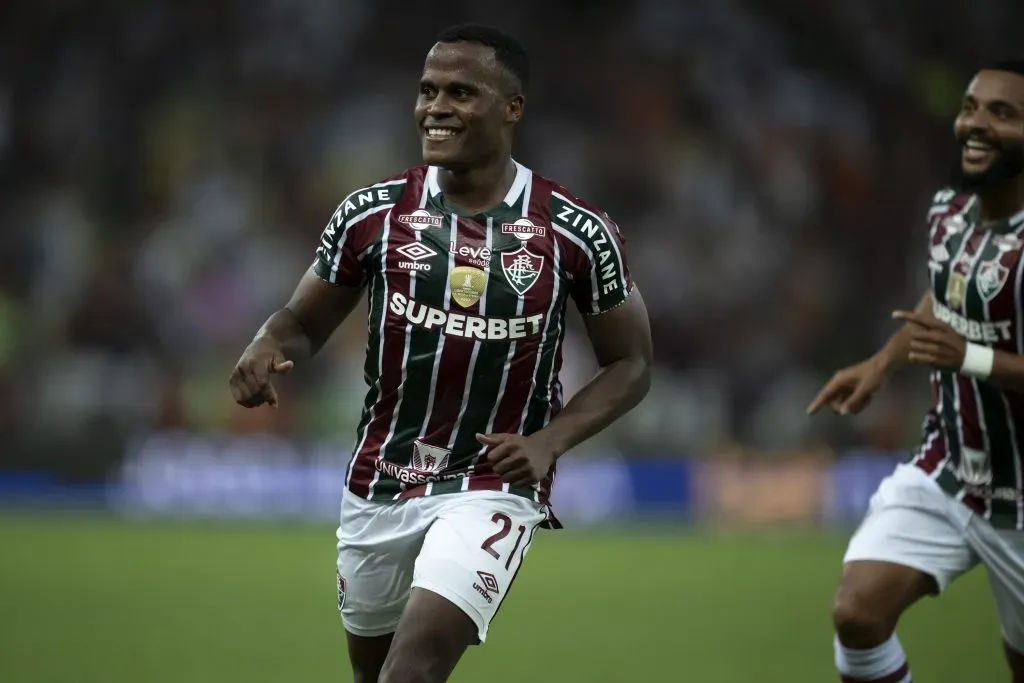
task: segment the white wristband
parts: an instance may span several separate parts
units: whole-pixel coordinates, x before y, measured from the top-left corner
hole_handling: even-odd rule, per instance
[[[994,350],[990,347],[968,342],[966,346],[965,353],[960,372],[964,375],[983,380],[988,378],[992,371],[994,363]]]

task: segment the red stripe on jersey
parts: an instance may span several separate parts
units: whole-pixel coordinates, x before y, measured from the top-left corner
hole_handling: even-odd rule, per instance
[[[424,432],[424,440],[431,445],[447,448],[453,436],[454,428],[460,417],[463,398],[467,389],[466,380],[470,367],[474,345],[473,340],[450,336],[442,336],[443,347],[437,369],[436,380],[431,411],[426,421],[428,426]]]
[[[505,483],[501,479],[499,475],[495,474],[488,464],[480,462],[476,467],[470,476],[467,485],[467,490],[478,491],[503,491]]]
[[[503,395],[499,397],[493,429],[494,433],[521,433],[523,421],[535,381],[539,387],[547,383],[547,377],[537,378],[538,358],[544,336],[551,325],[558,324],[560,312],[551,308],[554,284],[559,281],[555,268],[554,240],[529,239],[523,245],[532,253],[544,259],[538,279],[524,296],[523,316],[543,315],[543,324],[540,334],[517,340],[511,357]],[[548,211],[553,185],[548,181],[535,175],[529,203],[528,218],[537,224],[548,225],[551,218]],[[560,269],[564,270],[565,249],[560,249]]]
[[[364,457],[363,452],[360,451],[354,454],[354,460],[350,473],[349,471],[348,489],[354,494],[365,499],[369,494],[369,488],[374,476],[373,459]]]
[[[551,218],[549,211],[552,193],[557,186],[551,181],[535,173],[534,172],[532,185],[530,189],[530,200],[527,209],[527,217],[537,224],[546,226],[550,224]]]
[[[968,507],[977,514],[984,515],[987,509],[987,502],[983,499],[979,497],[971,495],[965,495],[962,499],[962,503]]]
[[[927,436],[920,452],[913,463],[928,474],[933,474],[947,457],[947,446],[944,434],[939,427],[938,416],[933,414],[929,419],[934,421]]]
[[[540,335],[534,337],[518,340],[510,361],[508,373],[503,396],[498,397],[498,408],[496,412],[493,429],[493,433],[507,433],[516,434],[521,432],[524,412],[531,395],[539,350]]]
[[[374,463],[377,458],[390,430],[395,410],[397,408],[402,380],[402,370],[405,351],[405,334],[385,331],[380,342],[383,348],[380,352],[380,375],[378,380],[380,391],[372,408],[373,417],[366,428],[362,444],[353,466],[350,487],[355,494],[364,497],[369,495],[369,487],[375,475]],[[408,278],[401,284],[401,289],[395,286],[400,283],[398,278],[389,278],[388,296],[395,291],[399,291],[408,297],[409,285]],[[389,250],[388,261],[390,266],[393,250]],[[387,310],[383,314],[387,328]],[[388,302],[384,302],[385,310]]]
[[[404,321],[391,323],[388,318],[388,308],[390,301],[370,303],[382,306],[383,330],[380,340],[381,349],[367,349],[371,353],[378,353],[380,358],[379,377],[378,382],[380,391],[372,408],[373,417],[367,427],[360,450],[356,453],[348,487],[356,496],[365,497],[369,496],[370,485],[376,473],[374,465],[387,438],[398,402],[402,383],[406,340]],[[401,257],[393,247],[410,241],[409,230],[393,219],[390,225],[385,258],[386,295],[389,299],[396,290],[409,298],[412,272],[400,269],[398,263]],[[421,168],[410,171],[405,192],[397,205],[389,212],[392,218],[403,213],[408,213],[418,208],[424,187],[425,171]]]
[[[954,374],[960,407],[959,414],[961,425],[963,447],[979,450],[985,450],[985,443],[981,425],[982,419],[974,385],[970,379],[959,374]]]
[[[962,447],[985,451],[986,446],[982,429],[982,417],[972,381],[964,376],[957,374],[955,378],[960,403],[959,418],[960,416],[962,438],[961,443]],[[963,497],[962,502],[978,514],[984,514],[987,508],[986,502],[982,499],[975,496],[967,495]]]
[[[1009,417],[1013,431],[1012,432],[1014,452],[1020,463],[1020,468],[1024,471],[1024,448],[1021,441],[1024,436],[1024,395],[1008,392],[1003,392],[1009,411]]]
[[[453,439],[453,431],[462,413],[462,404],[466,393],[472,355],[476,342],[472,339],[463,338],[452,335],[442,335],[441,342],[443,346],[438,364],[431,413],[427,416],[424,439],[427,443],[446,448]],[[456,248],[469,247],[483,250],[487,245],[486,227],[471,220],[459,218],[454,237]],[[481,313],[481,305],[487,295],[486,291],[482,298],[469,307],[460,306],[453,298],[449,298],[449,310],[461,313],[476,315],[486,314],[486,309]],[[467,266],[480,268],[480,263],[471,263],[467,257],[456,255],[455,266]]]

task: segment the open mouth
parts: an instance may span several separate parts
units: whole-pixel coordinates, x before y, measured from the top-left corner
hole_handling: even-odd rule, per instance
[[[963,147],[963,160],[968,163],[973,164],[980,164],[990,160],[998,152],[997,148],[990,144],[978,139],[972,138],[967,141]]]
[[[434,142],[438,142],[450,140],[461,134],[461,130],[447,127],[425,126],[423,130],[426,140]]]

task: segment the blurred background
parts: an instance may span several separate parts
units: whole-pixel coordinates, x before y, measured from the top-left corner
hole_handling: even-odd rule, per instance
[[[609,544],[666,574],[649,582],[683,604],[729,560],[749,568],[715,594],[717,603],[751,591],[740,618],[723,621],[721,643],[699,643],[708,667],[693,681],[755,680],[729,653],[729,629],[750,628],[761,643],[792,588],[765,597],[766,576],[789,586],[804,554],[821,562],[804,581],[808,647],[764,647],[757,680],[831,680],[828,611],[845,532],[858,520],[880,478],[914,446],[928,393],[922,373],[900,375],[858,419],[807,418],[803,409],[835,369],[871,354],[893,331],[889,311],[916,303],[926,283],[923,218],[930,197],[944,182],[954,149],[950,128],[964,87],[978,63],[1018,50],[1024,5],[1006,0],[851,0],[837,4],[803,0],[686,0],[379,3],[366,0],[92,0],[11,0],[0,8],[0,500],[0,602],[46,633],[54,626],[43,604],[106,620],[111,645],[100,647],[75,630],[58,641],[67,663],[41,656],[54,637],[4,622],[0,634],[20,656],[0,655],[0,681],[220,680],[256,651],[267,660],[244,673],[251,680],[347,680],[342,641],[332,606],[332,530],[363,393],[364,318],[354,314],[319,357],[280,383],[281,409],[244,411],[233,404],[225,378],[260,323],[283,303],[312,258],[322,226],[347,192],[419,162],[411,112],[423,58],[441,27],[464,19],[494,23],[518,36],[531,54],[535,74],[515,157],[612,214],[625,232],[633,275],[644,292],[654,325],[657,371],[651,396],[627,418],[565,459],[553,497],[570,541],[538,543],[536,576],[493,639],[512,638],[532,599],[560,583],[585,585],[550,628],[572,634],[581,602],[600,610],[631,567],[604,566]],[[206,606],[239,588],[239,575],[251,598],[280,600],[273,615],[238,595],[239,613],[204,644],[243,628],[237,648],[168,664],[152,641],[166,642],[167,632],[135,629],[154,610]],[[998,638],[982,583],[950,619],[979,619],[962,641],[998,668]],[[571,394],[594,369],[576,318],[566,341],[563,381]],[[610,661],[578,680],[627,680],[629,670]],[[469,667],[524,645],[508,640],[471,654]],[[579,551],[605,569],[584,580],[570,564]],[[953,679],[949,662],[934,666],[932,681],[981,680],[974,668]],[[194,627],[185,612],[163,612],[165,629]],[[800,529],[799,538],[768,542],[779,527]],[[671,634],[685,628],[666,613],[656,627]],[[937,622],[921,619],[915,636],[924,642]],[[709,528],[733,541],[692,540]]]

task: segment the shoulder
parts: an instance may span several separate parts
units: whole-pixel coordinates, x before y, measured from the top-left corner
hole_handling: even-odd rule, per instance
[[[607,240],[621,241],[622,237],[618,226],[603,209],[581,198],[564,186],[540,176],[536,181],[548,197],[548,207],[549,219],[555,231],[573,240],[581,240],[590,246],[596,241],[603,242]]]
[[[535,173],[535,185],[549,197],[549,206],[553,209],[558,209],[566,218],[558,222],[565,222],[570,216],[570,208],[572,213],[589,214],[594,217],[604,220],[608,219],[607,213],[595,205],[583,199],[566,187],[554,181]],[[552,210],[552,220],[558,220],[557,215]]]
[[[942,219],[962,213],[973,202],[974,194],[960,192],[953,188],[946,187],[939,190],[932,196],[927,215],[927,222],[930,228],[934,228]]]
[[[352,191],[343,198],[335,210],[332,220],[339,223],[354,222],[397,204],[410,188],[422,187],[426,173],[426,167],[412,167],[392,176],[381,179]]]

